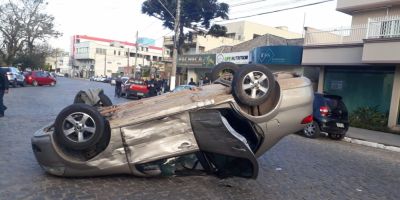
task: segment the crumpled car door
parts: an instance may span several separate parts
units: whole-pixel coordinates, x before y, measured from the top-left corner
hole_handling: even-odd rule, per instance
[[[200,161],[205,169],[211,170],[219,176],[225,178],[223,177],[235,176],[247,178],[256,178],[258,174],[258,165],[257,160],[254,155],[245,138],[234,130],[230,125],[228,120],[224,117],[221,114],[218,110],[199,110],[201,111],[192,112],[190,116],[191,118],[192,128],[202,155],[197,157],[203,157]]]

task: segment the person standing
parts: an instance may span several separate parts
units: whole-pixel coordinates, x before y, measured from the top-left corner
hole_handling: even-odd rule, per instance
[[[209,81],[208,76],[205,76],[205,80],[204,78],[203,83],[204,85],[208,85],[211,84],[210,79]]]
[[[188,85],[192,85],[195,86],[196,84],[193,80],[193,78],[190,78],[190,83],[189,81]]]
[[[4,117],[4,111],[8,108],[4,105],[3,100],[4,94],[8,93],[9,85],[8,79],[5,72],[0,68],[0,117]]]
[[[122,87],[122,80],[123,72],[120,72],[120,75],[116,78],[115,91],[115,96],[119,98],[121,97]]]
[[[158,86],[156,79],[155,81],[155,77],[153,73],[152,75],[151,73],[150,80],[147,81],[147,85],[149,92],[149,97],[157,96],[157,84]]]

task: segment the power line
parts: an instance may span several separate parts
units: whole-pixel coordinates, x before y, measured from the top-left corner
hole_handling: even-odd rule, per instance
[[[289,8],[285,8],[271,11],[259,13],[245,16],[238,17],[225,20],[214,21],[217,22],[221,22],[234,20],[246,18],[257,16],[261,16],[262,15],[274,13],[283,11],[292,10],[294,9],[306,7],[320,4],[330,2],[335,0],[326,0],[324,1],[316,2],[302,5],[290,7]]]
[[[175,16],[168,10],[170,9],[166,9],[168,8],[159,0],[158,1],[164,8],[171,16],[175,21]]]

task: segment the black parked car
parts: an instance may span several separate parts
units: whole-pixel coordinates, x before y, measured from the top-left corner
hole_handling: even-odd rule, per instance
[[[306,126],[303,131],[304,136],[311,138],[315,138],[319,136],[321,132],[326,132],[331,139],[339,140],[344,138],[349,126],[348,115],[347,109],[340,96],[317,93],[314,94],[313,115],[314,121]]]

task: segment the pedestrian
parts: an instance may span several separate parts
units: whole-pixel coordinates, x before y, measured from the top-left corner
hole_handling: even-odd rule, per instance
[[[4,117],[4,113],[7,108],[4,104],[3,101],[4,94],[6,94],[8,93],[9,85],[8,79],[5,72],[0,68],[0,117]]]
[[[200,78],[199,85],[200,87],[203,86],[204,83],[202,75]]]
[[[190,83],[189,81],[188,85],[194,85],[195,87],[196,84],[193,80],[193,78],[190,78]]]
[[[119,98],[121,97],[122,87],[122,80],[123,72],[120,72],[120,75],[116,78],[115,91],[115,96]]]
[[[149,92],[148,91],[149,97],[157,96],[157,84],[158,86],[156,79],[155,81],[155,77],[154,74],[151,74],[150,76],[150,80],[147,81],[147,85]]]
[[[205,76],[205,80],[204,78],[203,83],[205,85],[211,84],[210,79],[209,81],[208,76]]]

